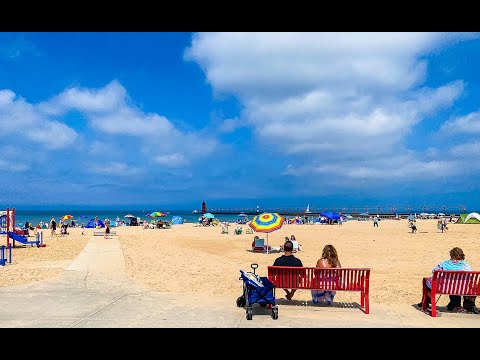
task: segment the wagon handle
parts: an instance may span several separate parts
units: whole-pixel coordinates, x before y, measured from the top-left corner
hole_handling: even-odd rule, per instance
[[[254,271],[254,275],[255,274],[255,270],[257,269],[259,265],[257,263],[253,263],[252,262],[251,267]]]

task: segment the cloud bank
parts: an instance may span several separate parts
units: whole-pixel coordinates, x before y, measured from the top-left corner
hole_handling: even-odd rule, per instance
[[[268,145],[271,149],[296,160],[285,166],[283,174],[289,176],[312,177],[312,183],[321,179],[323,185],[336,185],[339,178],[351,180],[351,184],[363,180],[382,182],[386,179],[397,181],[413,181],[429,179],[436,176],[454,176],[467,169],[467,163],[452,162],[440,156],[433,158],[433,149],[409,148],[406,141],[414,135],[419,124],[452,107],[463,95],[465,84],[463,79],[457,79],[432,88],[426,85],[429,54],[456,43],[478,38],[476,33],[200,33],[193,36],[191,45],[184,53],[185,59],[197,62],[217,95],[234,94],[245,107],[241,118],[253,128],[259,143]],[[477,113],[444,125],[443,130],[466,128],[471,132],[477,131]]]

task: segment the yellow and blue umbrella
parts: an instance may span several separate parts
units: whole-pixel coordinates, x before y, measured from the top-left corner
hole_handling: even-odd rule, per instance
[[[268,233],[272,232],[281,228],[284,222],[284,218],[277,213],[263,213],[255,216],[249,223],[249,225],[254,231],[259,232],[267,233],[266,252],[268,255]]]

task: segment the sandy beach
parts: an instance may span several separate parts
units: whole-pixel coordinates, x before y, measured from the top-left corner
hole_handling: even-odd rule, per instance
[[[436,228],[437,220],[417,220],[418,233],[412,235],[407,220],[381,220],[377,229],[371,221],[360,221],[352,220],[341,225],[284,225],[281,229],[269,234],[269,245],[276,246],[283,244],[284,237],[294,234],[304,250],[295,254],[306,266],[313,266],[327,243],[336,246],[343,267],[360,267],[371,268],[370,303],[393,303],[414,304],[420,302],[422,277],[430,274],[433,267],[439,262],[448,258],[450,249],[456,245],[465,251],[467,261],[475,271],[480,268],[480,254],[477,250],[480,227],[476,225],[450,224],[448,233],[442,233]],[[190,223],[175,225],[170,229],[144,229],[140,227],[120,227],[114,229],[122,246],[128,276],[137,284],[147,289],[176,293],[195,293],[214,296],[239,296],[242,292],[242,283],[239,279],[240,270],[250,270],[250,263],[259,263],[258,273],[266,277],[267,268],[280,254],[276,253],[262,254],[249,252],[254,235],[267,236],[261,233],[245,234],[248,225],[243,225],[243,235],[234,235],[235,224],[229,227],[229,234],[221,234],[221,227],[198,227]],[[45,248],[30,247],[13,249],[13,263],[1,268],[0,287],[48,280],[60,275],[68,265],[83,249],[93,234],[93,229],[85,229],[85,235],[81,235],[81,228],[69,228],[70,235],[51,237],[49,230],[44,230]],[[359,302],[359,293],[337,292],[335,302]],[[310,291],[300,290],[295,294],[295,300],[310,300]],[[446,305],[449,297],[442,296],[437,304]],[[284,296],[283,291],[278,291],[277,297]]]

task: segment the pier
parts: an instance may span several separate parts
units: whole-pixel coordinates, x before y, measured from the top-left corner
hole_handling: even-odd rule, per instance
[[[310,207],[308,213],[305,208],[208,208],[207,211],[215,215],[235,215],[244,214],[250,216],[254,216],[266,212],[271,212],[278,213],[283,216],[309,216],[318,217],[322,212],[333,211],[342,214],[348,214],[354,217],[358,217],[367,214],[370,216],[378,215],[383,218],[387,218],[396,216],[405,217],[411,214],[419,214],[423,213],[434,214],[443,214],[446,216],[452,216],[467,212],[466,206],[446,206],[438,207],[434,206],[414,207],[403,206],[395,207],[370,207],[366,206],[362,207],[322,208],[316,208]],[[201,211],[197,214],[201,215]]]

